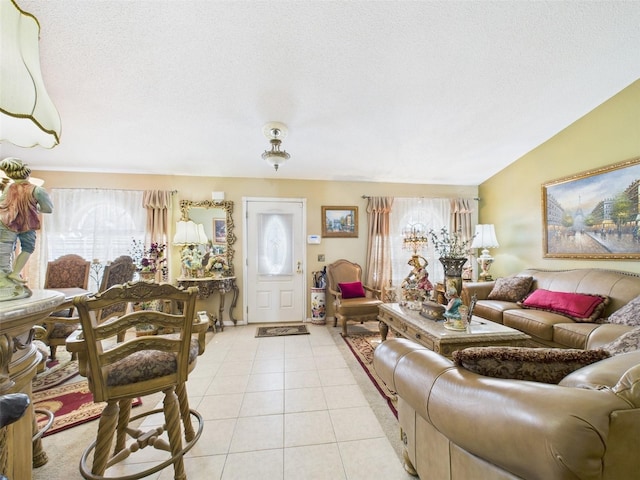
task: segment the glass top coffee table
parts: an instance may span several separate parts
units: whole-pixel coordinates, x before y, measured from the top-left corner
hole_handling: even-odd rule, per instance
[[[446,329],[443,321],[434,321],[421,316],[418,311],[411,310],[396,303],[380,304],[378,318],[382,341],[386,340],[389,328],[400,335],[446,357],[451,358],[453,351],[475,346],[526,346],[529,336],[515,329],[474,316],[465,332]]]

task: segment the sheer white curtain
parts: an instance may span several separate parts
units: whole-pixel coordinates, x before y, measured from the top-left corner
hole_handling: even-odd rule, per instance
[[[42,287],[47,262],[66,254],[77,254],[88,260],[111,261],[121,255],[130,255],[133,239],[144,241],[147,211],[143,206],[143,191],[88,189],[52,189],[49,193],[54,205],[54,213],[43,216],[43,228],[40,233],[40,249],[39,262],[29,266],[30,285]]]
[[[451,210],[451,203],[449,199],[429,198],[395,198],[391,214],[391,249],[393,281],[393,285],[399,286],[412,268],[407,264],[413,252],[403,249],[403,231],[410,225],[423,224],[427,232],[431,229],[438,231],[443,227],[450,228]],[[429,278],[433,283],[444,279],[444,272],[438,258],[434,253],[432,245],[430,241],[428,245],[423,251],[418,253],[428,260],[427,270],[429,274]]]

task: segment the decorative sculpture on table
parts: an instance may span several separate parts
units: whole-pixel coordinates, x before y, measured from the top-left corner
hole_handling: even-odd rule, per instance
[[[403,299],[408,302],[415,302],[415,309],[420,309],[421,302],[429,297],[429,292],[434,288],[429,280],[429,276],[426,267],[428,263],[424,257],[417,255],[413,255],[408,263],[413,267],[411,271],[403,281],[401,285],[403,292]]]
[[[20,274],[35,249],[36,235],[36,230],[40,229],[40,213],[52,213],[53,205],[49,196],[45,189],[28,182],[32,170],[17,158],[10,157],[0,161],[0,168],[12,182],[6,187],[0,196],[0,301],[11,300],[30,296],[31,292]],[[14,254],[19,240],[20,252],[14,260]]]

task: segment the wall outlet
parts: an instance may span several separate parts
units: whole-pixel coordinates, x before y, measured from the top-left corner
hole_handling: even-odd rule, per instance
[[[317,258],[318,262],[325,262],[325,254],[318,254]]]

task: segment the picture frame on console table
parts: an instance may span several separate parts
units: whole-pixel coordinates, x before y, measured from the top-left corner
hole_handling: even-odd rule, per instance
[[[543,243],[544,258],[640,259],[640,157],[549,182],[542,185]]]
[[[322,206],[322,237],[336,238],[341,237],[358,237],[358,206]]]

